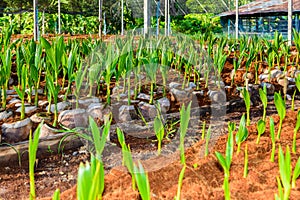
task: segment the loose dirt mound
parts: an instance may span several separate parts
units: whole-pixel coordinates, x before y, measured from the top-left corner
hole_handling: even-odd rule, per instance
[[[261,137],[260,145],[256,144],[257,133],[255,123],[249,127],[249,137],[242,145],[240,154],[236,155],[236,147],[234,154],[230,174],[230,189],[232,199],[267,199],[273,199],[274,194],[278,193],[276,178],[279,175],[277,151],[276,151],[274,163],[270,162],[271,148],[271,140],[269,136],[269,127],[268,123],[265,134]],[[224,199],[222,186],[223,182],[223,171],[214,155],[215,150],[224,153],[226,147],[227,135],[219,138],[208,157],[204,158],[201,150],[204,144],[203,140],[187,150],[186,154],[187,168],[185,172],[182,189],[181,199]],[[175,154],[169,158],[158,158],[155,160],[150,160],[143,162],[144,167],[149,170],[149,177],[152,199],[173,199],[176,194],[177,190],[178,177],[182,167],[180,163],[178,154]],[[132,190],[131,183],[131,176],[118,166],[110,171],[105,178],[105,189],[103,199],[140,199],[138,192]],[[284,149],[288,144],[291,148],[292,143],[294,124],[295,126],[297,112],[289,111],[284,121],[281,138],[276,147],[277,150],[280,143]],[[244,156],[243,152],[246,144],[248,145],[249,167],[249,173],[247,178],[243,178]],[[66,191],[62,194],[62,199],[76,199],[76,185],[73,188]],[[293,169],[300,153],[300,137],[298,133],[297,140],[297,153],[291,155]],[[291,191],[290,199],[298,199],[300,195],[300,178],[296,183],[297,187]],[[177,158],[176,160],[167,166],[154,172],[156,166],[160,165],[160,162],[166,162],[166,159],[171,160]],[[273,116],[277,128],[279,121],[278,116]]]

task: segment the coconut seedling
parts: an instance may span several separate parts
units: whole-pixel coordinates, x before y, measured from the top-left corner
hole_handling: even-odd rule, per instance
[[[27,69],[25,65],[22,65],[21,69],[21,73],[19,74],[18,75],[18,80],[21,81],[18,85],[20,86],[18,87],[14,86],[14,88],[16,91],[18,95],[21,100],[21,114],[20,118],[22,121],[25,117],[25,96],[26,92],[25,92],[27,80],[26,78],[27,76]]]
[[[181,164],[185,164],[185,160],[184,143],[184,139],[187,132],[188,127],[190,118],[191,103],[190,102],[186,109],[184,103],[182,107],[180,110],[180,143],[179,147],[180,151]]]
[[[270,117],[270,135],[272,143],[272,148],[270,160],[272,162],[274,162],[275,154],[276,145],[275,134],[275,126],[274,121],[272,117]]]
[[[243,88],[241,92],[242,92],[243,98],[245,103],[246,109],[247,119],[246,123],[248,127],[249,126],[251,121],[250,120],[250,109],[251,103],[249,91],[248,92],[247,88]]]
[[[223,187],[225,198],[225,200],[230,200],[230,190],[229,183],[230,169],[231,163],[232,161],[234,140],[233,139],[233,132],[229,130],[228,139],[226,144],[226,148],[225,157],[220,153],[219,152],[215,152],[216,157],[221,165],[224,171],[224,178]]]
[[[281,139],[280,138],[281,131],[282,127],[282,124],[286,114],[286,109],[284,100],[282,98],[280,93],[275,92],[274,97],[274,101],[276,109],[280,118],[279,126],[277,136],[277,140]]]
[[[243,177],[246,178],[247,178],[248,172],[248,146],[247,143],[244,151],[244,170]]]
[[[164,126],[160,117],[158,116],[156,116],[154,120],[154,129],[158,142],[158,155],[160,155],[161,151],[162,141],[164,137]]]
[[[141,163],[142,162],[138,162],[138,166],[134,165],[134,174],[137,186],[142,200],[149,200],[151,199],[150,192],[150,186],[148,178],[148,174],[145,171]]]
[[[297,119],[296,124],[294,130],[293,136],[292,151],[294,153],[296,153],[296,139],[297,133],[300,127],[300,109],[297,114]]]
[[[207,157],[209,153],[209,141],[211,137],[211,125],[210,125],[207,131],[205,139],[205,157]]]
[[[215,52],[214,53],[214,65],[217,67],[219,80],[218,80],[219,82],[218,86],[220,89],[220,82],[221,74],[223,70],[226,60],[227,56],[224,52],[223,54],[223,47],[222,49],[220,48],[216,48]]]
[[[262,120],[265,121],[266,121],[266,112],[268,100],[267,97],[267,89],[265,84],[262,90],[260,87],[259,92],[260,98],[262,102],[263,108],[263,115]]]
[[[64,100],[66,100],[68,95],[70,91],[71,85],[75,78],[75,75],[74,70],[76,65],[76,61],[79,61],[78,52],[78,45],[79,44],[75,43],[74,44],[73,43],[70,51],[69,54],[67,61],[67,73],[68,81],[67,88],[65,92]],[[78,60],[77,58],[78,56]]]
[[[300,74],[298,74],[295,78],[295,84],[297,88],[297,91],[295,88],[292,98],[291,109],[292,110],[294,111],[294,104],[295,96],[298,89],[299,93],[300,91]]]
[[[118,140],[121,146],[122,150],[123,159],[121,160],[123,161],[122,164],[125,165],[131,175],[132,181],[132,189],[135,190],[136,188],[136,182],[134,172],[134,165],[131,153],[130,147],[126,145],[125,138],[123,133],[118,127],[117,129],[117,134]]]
[[[295,187],[295,182],[298,177],[300,174],[300,159],[299,157],[294,170],[294,173],[292,173],[291,158],[289,147],[289,146],[286,147],[286,151],[285,156],[282,149],[280,145],[278,154],[279,159],[278,160],[280,176],[280,181],[278,181],[279,193],[280,200],[281,199],[288,200],[290,195],[290,193],[292,186],[292,181]],[[279,190],[281,189],[283,185],[283,192]]]
[[[6,102],[8,85],[11,74],[12,58],[12,53],[10,48],[6,48],[8,49],[3,52],[3,54],[0,50],[0,55],[2,63],[2,67],[0,69],[0,81],[2,92],[1,97],[2,95],[2,108],[5,109],[6,107]]]
[[[53,99],[54,107],[54,115],[53,126],[55,127],[57,126],[58,114],[58,110],[57,106],[58,100],[58,95],[60,90],[60,86],[56,85],[54,81],[54,78],[50,75],[48,75],[46,81],[48,90],[49,96],[50,94]],[[49,101],[49,107],[51,107],[51,101]]]
[[[300,32],[299,32],[295,29],[293,29],[293,37],[294,43],[296,47],[297,51],[296,54],[297,52],[296,57],[296,66],[299,66],[299,60],[300,44]]]
[[[266,122],[264,120],[260,119],[257,124],[258,138],[257,136],[256,144],[259,144],[261,135],[265,132],[266,126]]]
[[[30,200],[34,200],[36,199],[35,186],[34,169],[36,161],[36,154],[38,147],[40,131],[41,131],[41,127],[43,126],[43,122],[41,123],[40,123],[35,131],[34,136],[33,138],[32,131],[30,131],[29,138],[29,147],[28,151],[29,157],[29,169],[30,187],[30,194],[29,198]]]
[[[243,142],[247,139],[248,135],[248,130],[246,126],[246,124],[245,115],[243,114],[241,118],[237,134],[236,135],[236,142],[238,146],[237,149],[237,154],[239,154],[241,145],[242,141]]]
[[[186,168],[186,164],[184,164],[179,176],[178,182],[177,193],[175,198],[173,199],[178,200],[180,200],[181,193],[181,189],[184,176],[184,175]]]
[[[104,166],[102,162],[93,155],[91,155],[91,163],[90,165],[88,161],[85,165],[81,162],[78,170],[77,187],[77,199],[80,200],[89,200],[102,199],[102,194],[104,190]]]
[[[76,71],[74,75],[75,81],[75,87],[76,85],[74,93],[76,100],[76,110],[79,106],[79,98],[81,90],[82,85],[86,75],[87,71],[87,66],[83,66],[82,63],[79,63],[79,67],[77,71],[77,73]]]

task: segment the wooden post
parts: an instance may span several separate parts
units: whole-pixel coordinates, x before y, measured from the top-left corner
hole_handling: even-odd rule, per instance
[[[58,0],[58,34],[61,34],[61,2],[62,1]]]
[[[124,0],[121,0],[121,34],[123,37],[124,33]]]
[[[150,22],[150,0],[144,0],[144,36],[147,36],[149,34]]]
[[[235,27],[236,37],[236,41],[238,41],[239,35],[239,9],[238,11],[239,7],[238,4],[238,0],[236,0],[235,4],[236,2],[236,20]]]
[[[169,16],[170,16],[169,13],[170,6],[169,5],[169,0],[165,0],[165,36],[169,36],[169,21],[170,23]]]
[[[98,35],[99,33],[99,38],[102,39],[102,20],[103,22],[102,17],[102,0],[98,0],[99,6],[98,4],[99,14],[98,18],[99,22],[99,32]]]
[[[34,18],[34,40],[37,41],[39,40],[38,34],[39,36],[38,29],[39,31],[38,24],[38,0],[33,0],[33,4]]]
[[[292,15],[293,9],[293,3],[292,1],[294,0],[288,0],[288,45],[291,46],[292,44],[292,21],[293,19],[292,20],[293,13]]]

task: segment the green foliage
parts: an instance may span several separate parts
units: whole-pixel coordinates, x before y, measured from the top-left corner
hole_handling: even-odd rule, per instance
[[[246,123],[245,116],[243,113],[243,116],[241,118],[237,134],[236,135],[236,143],[238,144],[237,153],[238,155],[240,151],[240,149],[241,143],[245,141],[247,139],[248,135],[248,130],[246,126]]]
[[[234,143],[233,136],[233,132],[229,130],[228,139],[226,144],[226,148],[225,157],[220,153],[219,152],[215,152],[216,157],[221,165],[224,171],[224,177],[223,188],[226,200],[230,200],[230,193],[229,184],[230,168],[232,160],[233,152],[233,148]],[[233,128],[232,123],[229,123],[228,127],[229,125],[232,129]]]
[[[272,117],[270,117],[270,135],[272,142],[272,146],[271,159],[270,157],[271,162],[274,162],[275,152],[276,145],[275,141],[276,143],[275,136],[275,126],[274,121]]]
[[[38,147],[40,131],[41,131],[41,127],[43,126],[43,122],[41,123],[40,123],[35,131],[34,136],[33,138],[32,131],[30,131],[29,140],[29,147],[28,151],[29,155],[29,168],[30,186],[30,195],[29,199],[32,200],[36,199],[35,186],[34,169],[36,161],[36,155]]]
[[[263,108],[263,121],[266,121],[266,112],[268,100],[267,97],[267,89],[265,84],[262,90],[260,87],[259,92],[260,98],[262,102]]]
[[[265,132],[266,126],[266,122],[264,120],[260,119],[257,124],[258,137],[256,143],[257,144],[259,144],[260,140],[260,136]]]
[[[134,174],[137,185],[140,195],[142,199],[143,200],[149,200],[151,199],[150,194],[150,186],[147,173],[145,171],[141,163],[139,161],[138,164],[138,168],[135,164],[134,167]]]
[[[279,141],[280,137],[282,127],[282,124],[286,114],[286,110],[285,103],[280,94],[280,93],[275,92],[274,97],[274,101],[276,109],[280,118],[280,122],[277,135],[277,138]]]
[[[53,195],[52,200],[60,200],[60,190],[58,189],[56,189]]]
[[[244,172],[243,177],[246,178],[248,174],[248,146],[247,143],[244,151]]]
[[[296,139],[297,133],[300,127],[300,109],[297,114],[297,118],[296,125],[294,129],[293,138],[292,152],[295,153],[296,153]]]
[[[160,155],[161,151],[162,139],[163,141],[164,135],[164,126],[159,116],[158,118],[157,115],[154,120],[154,129],[158,142],[158,155]]]
[[[179,145],[180,153],[181,163],[184,164],[185,164],[185,160],[184,143],[184,139],[188,128],[190,117],[191,104],[190,102],[186,109],[184,103],[182,107],[180,110],[180,147]]]
[[[104,191],[104,168],[103,163],[92,155],[91,156],[91,165],[87,162],[86,164],[80,163],[80,164],[78,172],[77,187],[77,199],[80,200],[90,200],[101,199],[103,191]]]
[[[250,120],[250,108],[251,104],[249,90],[248,92],[247,88],[243,88],[242,93],[244,100],[246,108],[247,115],[247,119],[246,123],[248,127],[249,126],[251,121]]]
[[[182,18],[179,17],[172,20],[172,27],[175,31],[186,34],[191,35],[199,34],[209,32],[217,33],[221,33],[222,31],[222,27],[220,23],[220,18],[216,17],[212,14],[189,14],[187,15],[186,15]]]
[[[186,165],[185,163],[180,173],[178,181],[177,193],[175,198],[173,199],[177,200],[180,200],[181,189],[183,180],[186,167]]]

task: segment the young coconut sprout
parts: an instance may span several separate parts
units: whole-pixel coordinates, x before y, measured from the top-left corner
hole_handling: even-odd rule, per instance
[[[42,71],[42,47],[40,44],[36,44],[36,47],[34,59],[34,65],[30,67],[30,74],[32,82],[33,82],[35,94],[34,105],[37,106],[38,106],[38,91],[40,83],[40,79]]]
[[[206,134],[205,141],[206,139],[205,144],[205,157],[207,157],[209,153],[209,141],[211,137],[211,125],[210,125]]]
[[[14,86],[14,88],[16,91],[18,95],[21,100],[21,115],[20,119],[23,120],[25,117],[25,93],[26,85],[27,79],[26,81],[27,74],[27,70],[26,66],[22,65],[21,70],[21,74],[18,75],[21,75],[17,78],[21,81],[19,84],[19,85],[21,88]]]
[[[229,131],[228,138],[226,145],[226,150],[225,157],[220,153],[219,152],[215,152],[216,157],[221,165],[224,171],[224,180],[223,187],[225,198],[225,200],[230,200],[230,191],[229,184],[230,168],[232,160],[233,152],[233,147],[234,143],[233,136],[233,132],[231,131]]]
[[[132,189],[135,190],[136,188],[136,183],[134,171],[134,165],[132,157],[131,152],[129,145],[127,146],[125,142],[125,138],[123,132],[118,128],[117,127],[117,132],[118,140],[122,148],[123,161],[122,164],[126,166],[128,170],[131,175],[132,181]]]
[[[97,159],[94,155],[91,154],[91,163],[90,165],[88,161],[85,165],[81,162],[78,170],[77,189],[77,199],[80,200],[89,200],[102,199],[102,194],[104,190],[104,177],[105,175],[104,170],[104,166],[101,160]]]
[[[60,190],[58,189],[56,189],[53,195],[52,200],[60,200]]]
[[[179,147],[180,151],[181,164],[185,164],[184,140],[185,136],[187,132],[188,126],[190,120],[190,116],[191,104],[190,102],[186,109],[184,103],[182,107],[180,110],[180,143]]]
[[[244,151],[244,170],[243,177],[246,178],[247,178],[248,172],[248,146],[247,143]]]
[[[300,45],[300,32],[299,32],[295,29],[293,29],[293,35],[294,43],[296,47],[297,51],[295,52],[297,53],[296,56],[296,67],[300,66],[299,65],[299,61]]]
[[[248,92],[247,88],[243,88],[242,93],[244,100],[246,108],[247,117],[247,121],[246,122],[247,126],[249,126],[251,121],[250,120],[250,109],[251,103],[249,91]]]
[[[295,78],[295,84],[297,88],[297,91],[295,88],[292,98],[291,109],[292,110],[294,111],[294,104],[295,96],[298,89],[299,93],[300,91],[300,74],[298,74]]]
[[[286,151],[285,156],[282,149],[280,145],[278,154],[279,159],[278,160],[280,176],[280,180],[278,177],[278,185],[279,195],[280,199],[288,200],[290,195],[291,188],[295,188],[296,186],[296,179],[299,177],[300,173],[300,159],[299,157],[297,161],[294,170],[292,174],[291,157],[289,147],[289,146],[286,147]],[[282,185],[283,187],[283,192],[282,189]]]
[[[277,140],[281,139],[280,138],[281,131],[282,127],[282,124],[286,114],[286,110],[285,103],[280,94],[280,93],[275,92],[274,97],[275,106],[277,111],[280,118],[280,120],[277,136]]]
[[[149,200],[151,199],[150,192],[150,186],[148,178],[148,174],[145,171],[142,165],[139,160],[138,164],[138,168],[134,163],[134,174],[138,189],[142,200]]]
[[[238,146],[237,149],[237,154],[239,154],[241,145],[242,141],[243,142],[247,139],[248,135],[248,130],[246,126],[246,123],[245,116],[243,113],[243,116],[241,118],[237,134],[236,135],[236,142]]]
[[[82,63],[78,64],[80,65],[79,68],[75,74],[75,90],[74,94],[76,98],[76,110],[79,106],[79,98],[81,90],[81,87],[83,83],[85,76],[87,72],[87,68],[86,66],[84,67],[83,68]]]
[[[261,135],[265,132],[266,126],[266,122],[264,120],[260,119],[257,124],[258,137],[257,138],[256,144],[259,144]]]
[[[154,129],[158,142],[158,155],[160,155],[161,151],[162,141],[164,137],[164,126],[160,117],[156,116],[154,120]]]
[[[57,126],[58,114],[58,110],[57,106],[58,100],[58,95],[60,90],[60,86],[59,86],[55,84],[52,76],[50,75],[48,75],[46,81],[47,79],[47,87],[53,98],[54,106],[54,115],[53,126],[55,127]],[[51,105],[51,100],[49,103],[49,108]]]
[[[202,132],[201,139],[204,140],[205,138],[205,133],[206,125],[206,121],[204,121],[202,125]]]
[[[223,70],[226,60],[227,56],[224,52],[223,54],[223,47],[222,49],[218,48],[216,48],[214,55],[214,65],[217,66],[218,71],[219,75],[218,85],[219,89],[221,87],[220,84],[221,74]]]
[[[43,126],[43,122],[41,122],[38,126],[36,130],[35,131],[34,136],[33,138],[32,131],[30,131],[29,138],[29,147],[28,151],[29,155],[29,168],[30,186],[30,194],[29,198],[30,200],[34,200],[36,199],[35,186],[34,169],[36,161],[36,154],[38,147],[40,131],[41,131],[41,127]]]
[[[186,167],[186,165],[185,163],[180,173],[178,181],[177,193],[175,198],[174,199],[176,200],[180,200],[181,193],[181,189],[183,180]]]
[[[262,90],[260,87],[259,92],[260,98],[262,102],[263,108],[263,121],[266,121],[266,112],[268,100],[267,97],[267,92],[266,83],[263,88]]]
[[[12,54],[10,49],[8,48],[7,50],[2,53],[0,52],[1,59],[2,63],[2,66],[0,70],[0,81],[2,92],[1,97],[2,95],[2,108],[5,109],[6,107],[6,102],[7,94],[6,92],[8,88],[8,85],[11,74],[12,58]]]
[[[270,117],[270,135],[272,143],[272,149],[270,161],[273,162],[274,162],[275,152],[276,145],[275,134],[275,126],[274,121],[272,117]]]
[[[67,89],[65,93],[64,100],[66,100],[68,95],[69,94],[72,82],[75,80],[75,75],[74,71],[76,63],[76,57],[77,58],[78,54],[78,47],[77,43],[74,43],[74,45],[72,45],[71,50],[68,57],[67,64],[67,72],[68,82]],[[77,60],[79,60],[79,58],[77,59]]]
[[[296,153],[296,139],[297,133],[300,127],[300,109],[297,114],[297,118],[296,125],[294,129],[293,137],[292,152],[295,153]]]

